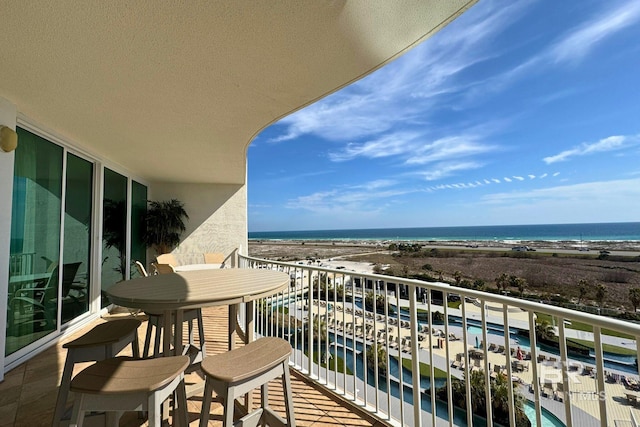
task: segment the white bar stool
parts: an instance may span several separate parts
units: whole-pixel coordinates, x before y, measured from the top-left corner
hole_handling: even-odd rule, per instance
[[[271,337],[265,337],[252,342],[243,347],[205,358],[201,364],[201,368],[206,378],[200,422],[200,427],[207,427],[213,390],[224,402],[224,427],[230,427],[236,425],[260,425],[295,427],[295,421],[288,363],[291,352],[291,345],[283,339]],[[235,399],[248,393],[261,386],[261,407],[243,417],[234,424],[233,420]],[[282,376],[287,419],[283,419],[280,415],[269,408],[268,401],[268,381]]]
[[[177,397],[174,412],[174,425],[187,426],[186,394],[184,380],[184,371],[190,363],[189,356],[162,357],[151,359],[136,359],[119,357],[103,360],[83,370],[71,382],[70,390],[77,394],[69,427],[82,427],[86,411],[98,411],[115,412],[112,425],[117,426],[121,415],[126,411],[148,411],[150,427],[160,427],[162,423],[162,403],[176,391]]]
[[[103,323],[96,326],[80,337],[63,345],[67,352],[64,369],[59,388],[54,415],[52,421],[52,427],[58,427],[62,419],[69,392],[69,388],[75,363],[98,361],[114,357],[127,346],[131,344],[133,356],[139,358],[139,353],[137,329],[142,323],[136,319],[122,319]]]

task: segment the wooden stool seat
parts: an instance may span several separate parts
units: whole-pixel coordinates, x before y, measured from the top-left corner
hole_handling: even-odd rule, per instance
[[[233,425],[234,400],[260,386],[262,390],[261,407],[256,411],[250,413],[237,422],[238,424],[260,422],[270,425],[295,426],[288,362],[291,352],[291,346],[286,340],[266,336],[237,349],[205,358],[201,364],[201,368],[206,378],[200,425],[202,427],[207,427],[213,390],[224,402],[224,426],[229,427]],[[278,376],[282,376],[287,417],[286,421],[268,407],[268,382]]]
[[[150,359],[136,359],[125,357],[119,357],[103,360],[83,370],[72,380],[70,390],[78,394],[74,408],[70,426],[81,426],[86,411],[113,411],[117,413],[116,422],[123,411],[149,411],[149,426],[161,426],[161,405],[174,391],[178,391],[178,401],[173,418],[179,418],[182,425],[186,425],[186,397],[184,385],[184,371],[190,363],[188,355]]]
[[[52,421],[52,427],[58,427],[64,415],[72,375],[75,363],[99,361],[114,357],[128,345],[132,345],[132,353],[134,357],[139,357],[139,353],[137,329],[142,323],[136,319],[122,319],[103,323],[96,326],[82,336],[64,344],[63,348],[67,349],[65,364],[58,393],[54,415]]]
[[[65,349],[75,348],[73,349],[109,345],[118,343],[119,341],[133,333],[137,333],[137,328],[141,325],[141,321],[134,319],[121,319],[123,320],[112,321],[100,324],[95,327],[80,337],[63,345]]]

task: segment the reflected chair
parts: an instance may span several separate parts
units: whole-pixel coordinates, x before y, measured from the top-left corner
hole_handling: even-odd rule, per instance
[[[203,359],[206,355],[203,320],[201,309],[184,310],[183,322],[188,322],[188,345],[186,349],[193,348],[198,348],[195,344],[193,321],[196,320],[199,334],[199,349]],[[164,323],[164,317],[162,312],[155,312],[145,311],[149,317],[143,351],[143,359],[149,356],[151,337],[152,332],[151,328],[155,326],[154,347],[154,355],[158,355],[160,351],[161,334]],[[164,264],[152,263],[155,274],[168,274],[175,273],[173,266],[169,264]]]
[[[32,323],[36,326],[45,330],[56,327],[57,319],[59,269],[57,265],[52,271],[50,276],[44,284],[36,282],[24,286],[16,290],[13,296],[9,301],[9,329],[15,327],[15,315],[19,316],[26,317],[22,323]],[[70,295],[71,290],[81,262],[63,264],[62,277],[62,287],[60,296],[64,299],[67,298],[77,298]]]
[[[134,262],[136,269],[141,277],[147,277],[148,275],[148,274],[143,264],[139,261],[134,261]]]

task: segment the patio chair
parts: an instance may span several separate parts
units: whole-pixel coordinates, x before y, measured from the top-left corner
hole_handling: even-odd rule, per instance
[[[154,269],[154,274],[166,274],[175,273],[175,270],[173,265],[171,264],[157,263],[153,263],[151,264]]]
[[[150,347],[151,341],[152,327],[155,327],[154,348],[154,355],[158,355],[160,351],[161,335],[164,324],[163,313],[161,312],[146,311],[147,315],[149,316],[143,351],[143,357],[145,358],[149,356]],[[199,336],[199,347],[203,359],[206,355],[203,320],[202,315],[202,311],[200,308],[197,309],[184,310],[183,322],[188,322],[188,345],[196,348],[195,343],[193,321],[197,321]],[[170,264],[163,264],[151,263],[157,274],[166,274],[176,272]]]
[[[495,343],[491,343],[488,348],[488,351],[495,351],[497,349],[497,345]]]
[[[219,264],[221,269],[225,267],[225,257],[223,253],[205,253],[204,256],[204,262],[207,264]]]
[[[157,263],[162,264],[170,264],[174,266],[180,265],[179,264],[174,255],[170,253],[166,254],[162,254],[157,256],[156,259]]]

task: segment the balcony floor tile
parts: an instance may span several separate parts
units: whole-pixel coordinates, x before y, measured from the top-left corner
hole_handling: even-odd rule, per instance
[[[75,338],[92,327],[94,323],[7,373],[4,380],[0,385],[0,426],[48,426],[52,417],[58,386],[62,372],[66,351],[62,348],[62,344]],[[298,426],[374,426],[383,425],[362,411],[353,407],[325,391],[319,389],[310,381],[292,371],[292,385],[296,422]],[[227,307],[206,308],[203,313],[207,351],[212,354],[225,351],[227,347],[226,339]],[[284,400],[280,380],[274,380],[270,385],[270,406],[284,416]],[[190,426],[198,426],[201,406],[201,396],[189,399],[188,405]],[[120,427],[131,427],[147,425],[146,421],[138,418],[137,413],[126,413],[121,420]],[[222,406],[213,401],[209,426],[221,426]],[[115,310],[112,314],[105,316],[104,320],[130,316],[127,310]],[[139,330],[140,346],[142,346],[147,325],[145,321]],[[77,366],[73,373],[78,373],[91,363],[84,363]],[[255,399],[259,402],[259,393],[255,391]],[[121,354],[130,355],[129,348]],[[195,374],[189,374],[187,381],[191,380]],[[142,320],[146,320],[145,316],[137,316]]]

